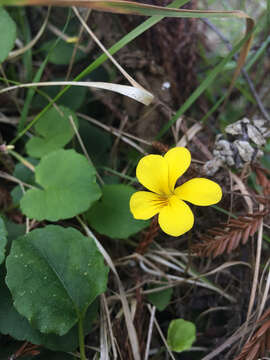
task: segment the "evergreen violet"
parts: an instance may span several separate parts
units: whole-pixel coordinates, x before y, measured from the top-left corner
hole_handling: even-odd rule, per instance
[[[133,194],[130,199],[130,210],[135,219],[146,220],[158,214],[158,221],[162,230],[169,235],[174,236],[179,236],[190,230],[193,226],[194,222],[194,216],[190,208],[184,201],[190,202],[195,205],[204,206],[212,205],[218,203],[222,197],[222,191],[220,186],[215,182],[205,178],[194,178],[175,188],[177,179],[184,174],[190,165],[191,161],[191,155],[188,149],[181,147],[174,147],[167,152],[164,156],[158,155],[149,155],[145,156],[139,161],[136,171],[136,175],[140,183],[146,187],[149,191],[139,191]]]

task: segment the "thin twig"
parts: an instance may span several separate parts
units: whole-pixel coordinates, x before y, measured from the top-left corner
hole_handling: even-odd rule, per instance
[[[270,122],[270,116],[264,106],[256,90],[254,85],[247,72],[244,68],[241,71],[243,76],[247,82],[249,86],[251,92],[262,114],[266,120]],[[232,50],[232,46],[230,42],[220,31],[209,19],[205,18],[201,20],[210,28],[215,32],[224,43],[228,50],[230,51]],[[233,59],[237,61],[237,57],[238,56],[234,55]]]

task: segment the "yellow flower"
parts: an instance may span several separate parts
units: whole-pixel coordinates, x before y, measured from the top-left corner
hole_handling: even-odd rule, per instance
[[[152,192],[144,191],[139,191],[133,194],[130,199],[130,209],[135,219],[145,220],[150,218],[159,213],[158,221],[161,228],[164,232],[172,236],[179,236],[190,230],[194,223],[194,217],[190,207],[183,201],[187,201],[195,205],[206,206],[216,204],[221,200],[222,194],[221,188],[217,183],[205,178],[195,178],[188,181],[182,185],[175,188],[176,180],[189,168],[191,161],[191,155],[188,149],[181,147],[176,147],[169,150],[164,156],[156,155],[148,155],[142,158],[139,162],[136,171],[136,175],[140,183]]]

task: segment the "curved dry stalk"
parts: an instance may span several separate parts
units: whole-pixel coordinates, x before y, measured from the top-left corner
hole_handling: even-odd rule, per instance
[[[26,83],[8,87],[0,90],[0,94],[20,88],[25,88],[32,87],[65,85],[74,86],[80,86],[84,87],[101,89],[115,92],[129,97],[145,105],[149,105],[153,99],[153,95],[145,89],[132,86],[123,85],[112,83],[101,82],[73,81],[54,81],[50,82],[46,82]]]
[[[46,27],[47,26],[51,7],[49,7],[45,18],[43,23],[40,29],[36,35],[28,44],[21,48],[17,50],[11,51],[8,56],[6,60],[10,60],[21,55],[33,47],[38,41],[43,34]]]
[[[146,273],[159,277],[163,277],[167,279],[171,282],[168,287],[176,286],[180,283],[186,283],[206,288],[216,292],[224,297],[231,302],[235,303],[236,299],[231,295],[227,293],[222,289],[206,279],[206,276],[214,274],[228,267],[241,264],[246,265],[248,264],[241,262],[236,262],[226,263],[215,269],[205,274],[197,274],[193,269],[188,269],[187,271],[191,277],[187,278],[180,276],[167,274],[151,261],[137,253],[133,255],[133,258],[137,258],[139,260],[139,264],[142,270]],[[175,265],[167,262],[167,266],[172,267],[175,271],[176,269]],[[161,259],[160,263],[164,264],[164,260]],[[186,264],[182,267],[186,270]],[[157,259],[153,260],[157,262]],[[166,287],[161,287],[164,289]]]
[[[235,182],[241,193],[242,194],[245,201],[247,205],[249,215],[253,213],[253,204],[250,198],[249,192],[248,191],[245,185],[241,179],[235,174],[230,171],[229,172],[230,176],[233,181]]]
[[[76,7],[74,5],[72,8],[74,12],[83,26],[86,31],[92,38],[101,49],[112,62],[126,79],[129,81],[132,86],[145,90],[142,86],[135,81],[123,68],[114,58],[103,45],[98,39],[86,23],[79,13]]]

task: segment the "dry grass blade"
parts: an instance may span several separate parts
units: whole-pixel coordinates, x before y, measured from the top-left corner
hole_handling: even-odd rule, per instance
[[[201,242],[193,245],[191,249],[193,253],[197,254],[199,256],[211,256],[215,257],[224,253],[225,252],[230,253],[234,250],[241,244],[245,244],[250,236],[252,236],[257,232],[262,219],[270,212],[268,211],[263,211],[252,214],[249,214],[245,216],[240,217],[236,220],[232,218],[228,224],[222,224],[218,227],[211,228],[206,234],[200,236]]]
[[[47,14],[42,25],[40,29],[34,38],[26,45],[20,49],[12,51],[9,54],[7,60],[10,60],[19,56],[23,54],[30,49],[36,44],[43,34],[47,26],[50,13],[50,7],[47,12]]]
[[[266,352],[270,350],[270,309],[267,309],[260,319],[259,319],[257,323],[258,329],[252,337],[243,347],[241,353],[233,360],[256,360],[264,356],[266,356]]]
[[[80,86],[84,87],[101,89],[115,92],[129,97],[145,105],[149,105],[153,99],[153,95],[145,89],[137,87],[117,84],[111,83],[100,82],[76,81],[55,81],[51,82],[46,82],[26,83],[8,87],[0,90],[0,94],[20,88],[24,88],[40,86],[54,86],[61,85]]]
[[[142,3],[137,3],[132,1],[114,0],[33,0],[0,0],[0,5],[20,6],[29,5],[37,5],[72,6],[90,8],[95,10],[121,14],[130,14],[146,16],[160,15],[168,17],[193,18],[230,17],[234,17],[246,20],[246,33],[247,39],[243,45],[237,62],[237,66],[232,79],[227,95],[227,98],[234,86],[235,82],[243,67],[253,39],[252,33],[255,25],[254,19],[247,15],[245,12],[237,10],[227,11],[178,9],[172,8],[169,9],[161,6],[150,5]]]
[[[125,316],[127,330],[128,336],[132,350],[134,360],[141,360],[141,356],[140,356],[138,339],[136,331],[134,326],[130,309],[127,300],[125,291],[117,271],[112,260],[106,250],[102,246],[98,240],[92,232],[80,218],[81,217],[77,217],[77,219],[84,229],[87,235],[92,238],[95,242],[99,250],[103,256],[115,276],[119,291],[119,296],[122,304],[124,316]]]

